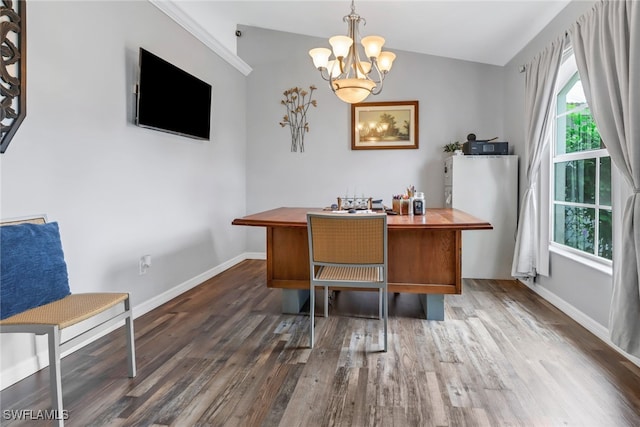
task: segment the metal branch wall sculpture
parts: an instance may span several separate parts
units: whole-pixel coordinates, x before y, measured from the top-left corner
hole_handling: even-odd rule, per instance
[[[0,152],[4,153],[18,128],[26,116],[26,0],[17,1],[3,0],[0,6],[0,93],[1,97],[0,104]]]
[[[307,111],[310,106],[317,107],[317,101],[312,99],[312,93],[317,88],[311,84],[309,92],[299,87],[290,88],[283,93],[285,99],[281,100],[281,104],[285,106],[287,113],[280,124],[283,127],[290,126],[291,136],[291,151],[295,153],[299,149],[301,153],[304,152],[304,134],[309,131],[309,124],[307,121]],[[309,95],[308,99],[305,98]]]

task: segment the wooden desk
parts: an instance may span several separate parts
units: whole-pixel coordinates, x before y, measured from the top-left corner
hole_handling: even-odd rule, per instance
[[[427,319],[444,320],[444,294],[460,294],[462,290],[461,265],[462,243],[461,232],[466,230],[492,229],[491,224],[459,210],[445,208],[441,209],[427,209],[424,216],[388,215],[388,287],[390,292],[416,293],[422,295]],[[267,227],[267,287],[289,290],[302,290],[307,292],[283,292],[283,311],[298,311],[308,297],[309,281],[309,264],[306,212],[323,210],[318,208],[294,208],[283,207],[235,219],[231,224],[238,225]]]

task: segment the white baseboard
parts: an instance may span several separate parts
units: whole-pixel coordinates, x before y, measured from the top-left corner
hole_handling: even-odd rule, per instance
[[[640,368],[640,359],[633,356],[625,352],[615,345],[610,339],[608,329],[594,320],[572,305],[543,287],[518,278],[519,281],[574,320],[604,342],[626,358]]]
[[[3,390],[34,373],[48,366],[48,354],[46,350],[34,355],[18,363],[3,370],[0,375],[1,377],[0,390]],[[42,347],[46,348],[46,344]]]
[[[266,254],[262,253],[244,253],[192,278],[157,296],[152,299],[132,307],[134,319],[143,315],[209,279],[219,274],[241,262],[247,259],[266,259]],[[44,345],[35,347],[42,347],[43,350],[12,366],[6,367],[0,374],[0,391],[31,375],[40,370],[47,367],[49,363],[46,340],[43,336]],[[96,340],[118,328],[123,325],[115,325],[99,333],[92,336],[88,336],[86,340],[64,352],[60,357],[64,357],[72,353]]]
[[[133,307],[133,312],[134,318],[141,316],[178,296],[187,291],[197,286],[207,280],[221,273],[239,263],[247,259],[252,259],[246,254],[242,254],[238,256],[192,278],[173,288],[168,290],[161,294],[147,301]]]
[[[249,252],[244,254],[246,260],[247,259],[253,259],[266,260],[266,253],[264,252]]]

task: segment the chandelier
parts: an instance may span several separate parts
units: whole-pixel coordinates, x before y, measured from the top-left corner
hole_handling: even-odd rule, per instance
[[[355,11],[354,0],[351,4],[351,13],[343,17],[343,21],[348,24],[348,36],[333,36],[328,40],[334,52],[326,48],[314,48],[309,51],[315,67],[319,70],[323,79],[329,82],[331,88],[338,98],[347,103],[360,103],[371,94],[376,95],[382,91],[383,81],[391,68],[396,55],[391,52],[381,52],[385,41],[383,37],[377,36],[368,36],[360,39],[358,29],[361,20],[366,26],[366,20],[358,15]],[[359,51],[358,40],[361,44],[368,61],[361,60]],[[334,57],[330,59],[332,52]]]

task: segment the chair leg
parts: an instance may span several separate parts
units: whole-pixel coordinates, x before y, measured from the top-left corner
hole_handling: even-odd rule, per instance
[[[136,368],[135,345],[135,340],[133,322],[132,313],[130,305],[130,296],[125,301],[125,310],[129,313],[125,321],[125,325],[127,336],[127,354],[128,370],[128,374],[130,378],[134,378],[136,375]]]
[[[384,332],[384,352],[387,352],[388,346],[388,292],[385,290],[383,293],[383,300],[384,298],[383,307],[383,312]]]
[[[52,406],[52,410],[55,412],[57,420],[57,425],[60,427],[64,427],[63,405],[61,383],[60,354],[60,332],[58,326],[53,326],[48,333],[48,344],[50,381],[50,389]]]
[[[314,325],[315,303],[315,285],[314,287],[312,283],[310,290],[310,344],[310,348],[313,348],[314,344]]]
[[[328,286],[325,286],[324,289],[324,317],[327,318],[328,316],[328,308],[329,304],[328,291]]]
[[[381,289],[379,289],[379,293],[378,297],[379,301],[379,319],[382,319],[383,317],[383,290]]]

